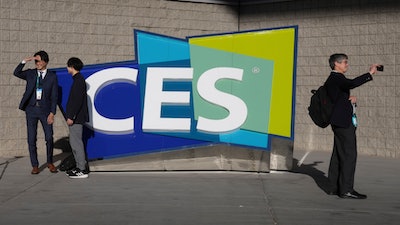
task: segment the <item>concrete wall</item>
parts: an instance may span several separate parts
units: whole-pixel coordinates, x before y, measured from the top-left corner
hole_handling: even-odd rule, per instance
[[[0,74],[0,156],[28,155],[26,135],[25,113],[17,109],[26,83],[12,75],[14,69],[23,58],[33,55],[37,51],[43,49],[49,53],[50,59],[49,68],[64,67],[69,57],[74,56],[80,57],[86,64],[90,64],[130,60],[135,59],[134,50],[133,29],[137,29],[182,38],[193,35],[237,31],[238,27],[237,7],[220,5],[179,2],[160,0],[98,0],[94,1],[80,0],[1,0],[0,7],[0,49],[1,53]],[[58,112],[54,127],[56,141],[68,135],[68,129],[60,113]],[[40,154],[44,153],[43,131],[39,130],[38,145]],[[35,67],[32,63],[25,66]],[[55,150],[55,156],[61,151]]]
[[[251,6],[242,6],[240,10],[240,30],[297,25],[299,26],[297,77],[295,140],[294,150],[317,150],[332,151],[333,134],[330,128],[322,129],[316,127],[309,118],[307,109],[310,97],[310,90],[322,84],[330,73],[328,59],[331,54],[338,52],[348,53],[349,57],[350,68],[347,74],[349,78],[367,72],[371,63],[380,63],[385,65],[385,71],[374,76],[374,80],[354,90],[352,94],[358,97],[358,104],[357,113],[359,125],[357,131],[359,152],[374,155],[400,158],[400,34],[400,1],[394,0],[349,0],[345,1],[309,0],[299,0],[295,1]]]
[[[358,108],[357,112],[359,120],[358,139],[359,153],[400,158],[399,141],[399,113],[400,79],[399,75],[400,33],[400,3],[396,0],[350,0],[344,1],[304,0],[256,5],[241,5],[239,14],[236,6],[231,6],[157,0],[101,0],[95,1],[74,0],[0,0],[0,144],[0,156],[27,155],[25,114],[17,108],[25,86],[24,82],[12,76],[15,66],[24,58],[41,49],[46,50],[50,56],[50,67],[63,67],[69,57],[74,56],[82,58],[86,64],[120,61],[134,59],[133,38],[133,28],[181,38],[186,36],[292,25],[299,25],[299,36],[297,74],[295,149],[332,151],[332,133],[330,128],[320,129],[313,125],[307,114],[311,89],[320,85],[330,72],[327,62],[329,55],[336,52],[346,52],[350,57],[350,69],[348,73],[350,77],[366,72],[369,64],[376,62],[385,64],[385,72],[375,75],[375,80],[357,89],[353,92],[358,98]],[[67,127],[62,117],[57,113],[55,125],[55,141],[59,140],[68,135]],[[39,131],[40,154],[44,152],[43,132]]]

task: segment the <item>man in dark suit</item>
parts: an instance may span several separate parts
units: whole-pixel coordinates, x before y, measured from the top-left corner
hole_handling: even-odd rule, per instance
[[[53,163],[53,128],[54,116],[56,112],[58,93],[58,85],[57,76],[53,72],[48,70],[47,67],[49,60],[48,54],[44,51],[39,51],[32,57],[25,58],[16,68],[14,71],[15,76],[26,81],[26,88],[19,106],[20,109],[26,112],[27,129],[28,137],[28,145],[30,156],[31,164],[33,168],[31,174],[39,174],[39,164],[37,154],[37,129],[38,121],[40,121],[44,130],[47,154],[47,166],[52,173],[56,173],[57,170]],[[36,69],[32,69],[22,70],[26,63],[32,61],[33,59],[35,63]]]
[[[334,146],[329,168],[328,176],[331,186],[331,190],[330,194],[338,195],[342,198],[363,199],[367,198],[366,195],[358,193],[353,189],[357,155],[356,132],[356,128],[357,124],[353,115],[355,109],[356,97],[350,95],[350,90],[372,80],[372,75],[376,73],[378,64],[374,64],[370,66],[369,72],[357,77],[353,79],[346,78],[344,74],[348,69],[348,57],[344,54],[334,54],[330,56],[329,63],[332,71],[325,84],[327,88],[329,96],[335,105],[332,114],[331,121],[331,125],[334,135]]]

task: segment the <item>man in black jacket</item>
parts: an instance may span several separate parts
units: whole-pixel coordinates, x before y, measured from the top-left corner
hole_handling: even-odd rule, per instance
[[[39,51],[32,57],[27,57],[15,68],[14,73],[15,76],[26,81],[26,87],[18,109],[25,111],[26,115],[28,141],[28,145],[32,169],[31,174],[37,174],[40,172],[39,167],[39,163],[37,155],[37,131],[38,121],[41,122],[45,135],[47,158],[47,166],[52,173],[56,173],[57,170],[53,163],[53,149],[54,145],[53,136],[53,131],[54,115],[56,114],[56,110],[58,95],[58,83],[57,76],[51,71],[47,69],[49,58],[48,54],[44,51]],[[30,61],[34,61],[36,68],[23,70],[23,66]]]
[[[67,175],[71,178],[88,178],[88,173],[86,169],[86,164],[87,164],[85,151],[84,144],[82,139],[83,129],[83,124],[89,121],[88,107],[87,102],[87,92],[85,79],[79,71],[84,67],[82,62],[79,58],[73,57],[68,60],[67,65],[67,71],[71,74],[73,79],[73,83],[71,87],[69,96],[66,107],[66,115],[67,123],[69,127],[69,140],[76,163],[76,168],[71,170],[67,171]]]
[[[331,122],[331,126],[334,133],[334,146],[329,168],[328,176],[331,186],[331,190],[329,194],[338,195],[342,198],[363,199],[367,198],[366,195],[358,193],[353,189],[357,155],[356,133],[356,121],[353,121],[353,109],[356,103],[356,97],[350,95],[350,90],[372,80],[372,74],[376,74],[378,64],[371,65],[369,72],[357,77],[353,79],[346,78],[344,74],[348,69],[348,57],[344,54],[332,54],[329,59],[329,63],[332,71],[325,84],[327,88],[329,97],[332,99],[335,105],[332,113]]]

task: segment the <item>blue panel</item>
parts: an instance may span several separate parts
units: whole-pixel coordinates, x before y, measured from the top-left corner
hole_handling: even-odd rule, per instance
[[[270,150],[269,141],[269,135],[243,130],[239,130],[229,134],[221,134],[220,137],[221,142],[223,142],[242,145],[248,146],[251,142],[252,146],[266,149]]]
[[[88,158],[90,160],[102,158],[110,158],[154,152],[165,151],[175,149],[197,146],[206,145],[208,142],[182,137],[173,137],[166,134],[157,134],[143,133],[142,128],[142,101],[140,87],[140,78],[138,76],[137,85],[126,83],[112,82],[98,90],[95,99],[96,110],[105,117],[113,119],[126,118],[133,115],[135,119],[134,122],[134,133],[118,135],[108,134],[97,132],[85,127],[84,134]],[[65,68],[58,68],[54,70],[58,76],[60,95],[59,105],[63,113],[64,112],[72,83],[72,78]],[[81,72],[86,79],[93,74],[102,70],[117,67],[139,68],[139,65],[134,61],[129,61],[125,62],[120,62],[85,66]],[[191,85],[184,84],[180,84],[184,89]],[[167,84],[167,89],[174,88]],[[171,113],[167,107],[167,114]],[[187,109],[185,114],[191,114],[187,110]],[[182,62],[177,63],[182,65]]]
[[[138,60],[140,64],[150,64],[160,62],[164,62],[184,60],[189,59],[190,56],[189,51],[189,44],[184,40],[179,39],[140,31],[135,31],[136,43],[136,52],[138,56]]]
[[[115,84],[106,86],[99,91],[96,95],[95,102],[94,102],[96,109],[98,113],[108,118],[117,119],[121,119],[128,118],[133,116],[134,108],[135,104],[127,104],[128,102],[132,102],[132,98],[135,94],[135,88],[138,88],[134,85],[129,83],[113,83]]]

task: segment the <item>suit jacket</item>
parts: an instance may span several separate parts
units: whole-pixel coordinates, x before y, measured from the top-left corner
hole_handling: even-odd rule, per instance
[[[78,73],[73,76],[73,83],[71,87],[69,96],[66,107],[66,117],[73,120],[75,124],[84,124],[84,123],[89,121],[88,107],[87,100],[87,91],[85,79],[83,77],[80,73]]]
[[[328,91],[328,95],[334,103],[334,108],[332,114],[331,121],[331,125],[346,128],[350,126],[352,118],[353,110],[351,102],[349,99],[350,95],[350,90],[359,86],[373,79],[371,74],[369,73],[364,74],[353,79],[349,79],[344,76],[344,74],[332,71],[325,83]]]
[[[51,112],[56,115],[56,109],[58,97],[58,82],[57,77],[55,73],[47,69],[47,73],[45,77],[42,81],[42,87],[43,91],[41,100],[40,105],[44,111],[47,115]],[[38,74],[37,69],[32,69],[22,70],[25,65],[21,63],[14,69],[14,75],[21,79],[26,80],[26,88],[20,103],[19,108],[20,109],[25,111],[30,102],[30,99],[35,96],[36,88],[36,81]]]

